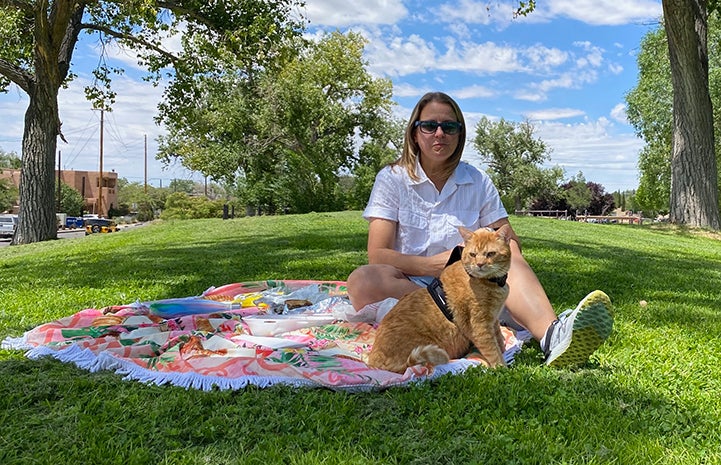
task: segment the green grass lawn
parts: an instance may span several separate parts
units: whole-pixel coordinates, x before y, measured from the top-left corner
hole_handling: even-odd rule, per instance
[[[537,343],[528,344],[509,369],[486,371],[478,369],[405,388],[360,394],[282,387],[205,392],[142,384],[108,372],[92,373],[49,359],[30,361],[17,351],[0,351],[0,464],[267,464],[375,464],[514,463],[721,464],[721,239],[668,227],[586,224],[534,218],[511,218],[526,255],[539,276],[558,312],[573,306],[592,289],[603,289],[616,307],[615,331],[609,340],[582,369],[562,370],[543,367]],[[364,263],[367,225],[357,212],[156,223],[115,233],[0,249],[0,337],[17,336],[37,325],[91,307],[200,294],[210,286],[261,279],[305,279],[344,280],[355,267]]]

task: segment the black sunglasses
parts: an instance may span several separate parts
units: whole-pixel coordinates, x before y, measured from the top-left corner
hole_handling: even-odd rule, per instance
[[[462,125],[460,122],[455,122],[451,121],[441,122],[426,120],[428,121],[415,121],[414,126],[419,128],[422,133],[429,134],[434,134],[437,130],[440,126],[442,130],[446,135],[456,135],[461,131]]]

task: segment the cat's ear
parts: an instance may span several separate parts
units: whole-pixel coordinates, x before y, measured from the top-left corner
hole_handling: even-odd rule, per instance
[[[496,235],[501,238],[507,243],[510,241],[512,235],[510,225],[506,224],[504,224],[496,231]]]
[[[471,238],[474,232],[462,226],[458,226],[458,230],[463,240],[467,243]]]

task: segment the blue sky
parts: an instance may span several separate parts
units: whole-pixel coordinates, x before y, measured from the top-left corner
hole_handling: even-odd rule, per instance
[[[482,116],[519,122],[529,120],[551,151],[548,166],[559,165],[565,170],[567,180],[581,171],[587,180],[602,184],[608,192],[638,187],[637,157],[642,144],[625,118],[624,95],[637,84],[636,56],[644,34],[657,27],[662,12],[660,0],[539,0],[536,10],[526,18],[512,19],[509,0],[475,1],[365,0],[361,3],[342,0],[307,0],[304,12],[310,20],[310,36],[337,29],[358,31],[367,38],[366,57],[371,73],[392,79],[397,116],[406,119],[418,98],[428,90],[441,90],[453,96],[459,103],[471,128]],[[152,121],[162,90],[143,82],[132,57],[121,50],[111,50],[112,62],[126,69],[126,75],[114,79],[117,101],[113,112],[105,114],[103,170],[112,170],[131,181],[144,181],[144,137],[148,142],[148,177],[151,185],[168,184],[172,178],[200,179],[199,175],[177,166],[164,167],[154,159],[157,136],[164,131]],[[97,170],[99,166],[99,115],[84,98],[82,87],[92,79],[90,72],[99,59],[94,42],[83,34],[72,63],[78,78],[59,94],[63,132],[69,144],[58,143],[63,169]],[[26,97],[15,87],[0,96],[0,149],[20,153]],[[470,143],[463,158],[482,168]]]

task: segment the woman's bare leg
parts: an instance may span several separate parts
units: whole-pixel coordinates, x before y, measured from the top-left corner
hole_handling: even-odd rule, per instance
[[[506,306],[513,319],[529,330],[535,339],[540,340],[544,337],[549,326],[557,318],[554,310],[539,280],[523,256],[516,242],[511,240],[512,262],[508,277],[509,293],[506,302]]]
[[[377,264],[378,265],[365,265],[358,268],[351,273],[347,280],[348,293],[351,303],[356,310],[359,310],[365,306],[392,297],[399,299],[405,295],[419,288],[416,284],[411,281],[399,270],[393,266]]]

